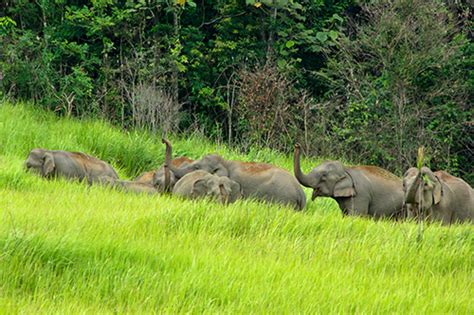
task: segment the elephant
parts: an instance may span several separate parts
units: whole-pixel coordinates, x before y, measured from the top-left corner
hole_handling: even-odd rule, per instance
[[[139,183],[155,186],[159,191],[172,190],[177,181],[177,179],[171,171],[169,173],[169,181],[166,185],[165,170],[165,164],[158,169],[153,171],[149,171],[144,173],[137,177],[132,181]],[[181,167],[189,164],[195,161],[183,156],[184,157],[179,157],[171,160],[171,164],[176,167]]]
[[[115,170],[107,163],[96,158],[80,152],[72,152],[57,150],[49,150],[38,148],[31,150],[25,162],[25,166],[27,170],[32,171],[46,178],[61,176],[70,179],[86,180],[90,184],[99,181],[99,176],[108,176],[112,178],[118,179],[118,176]]]
[[[195,199],[201,197],[210,197],[224,204],[232,203],[241,197],[241,192],[240,185],[236,182],[226,177],[214,175],[202,170],[198,170],[187,174],[177,181],[173,189],[173,194],[187,198]]]
[[[154,194],[159,192],[154,186],[150,184],[133,181],[121,180],[108,176],[101,176],[98,181],[102,184],[116,188],[128,192],[141,193],[145,193]]]
[[[421,214],[430,221],[440,221],[446,225],[457,222],[474,222],[474,191],[472,187],[460,178],[451,175],[444,171],[439,171],[433,172],[427,167],[418,168],[410,167],[404,175],[403,184],[405,195],[405,202],[407,206],[408,217],[414,218]],[[418,209],[423,212],[419,214]]]
[[[158,169],[159,170],[154,170],[145,172],[133,179],[134,182],[138,182],[140,183],[153,185],[153,177],[155,173],[156,172],[160,170]]]
[[[303,186],[313,188],[312,201],[317,197],[329,197],[334,199],[338,203],[339,207],[344,215],[370,216],[376,218],[388,217],[393,218],[400,218],[403,213],[403,189],[402,180],[393,174],[381,168],[374,166],[359,166],[347,167],[338,161],[327,161],[314,168],[307,175],[303,174],[300,165],[300,145],[296,143],[294,153],[294,172],[297,179]]]
[[[306,201],[306,197],[303,190],[294,177],[287,171],[278,167],[266,163],[246,162],[227,160],[216,154],[211,154],[189,164],[178,168],[168,162],[170,171],[179,179],[191,172],[198,170],[202,170],[218,176],[225,176],[236,182],[240,185],[243,198],[253,198],[270,202],[275,202],[291,206],[297,210],[301,210],[305,207]],[[171,143],[165,143],[170,149],[171,153]]]

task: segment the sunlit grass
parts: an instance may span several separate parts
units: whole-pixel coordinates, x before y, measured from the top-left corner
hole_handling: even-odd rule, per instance
[[[26,106],[2,105],[0,111],[0,309],[6,313],[132,313],[155,312],[171,313],[184,312],[203,313],[443,313],[472,314],[474,310],[472,299],[474,274],[474,228],[468,225],[446,227],[431,225],[425,227],[423,239],[417,242],[418,229],[416,224],[342,217],[335,203],[327,198],[310,202],[302,213],[278,206],[249,201],[240,201],[227,207],[206,200],[188,201],[170,196],[128,194],[96,186],[91,187],[62,180],[46,181],[23,171],[22,163],[31,147],[41,147],[84,151],[113,163],[123,177],[129,177],[162,164],[164,147],[159,140],[143,133],[124,133],[102,122],[61,119]],[[195,137],[184,140],[172,138],[177,154],[198,158],[204,153],[217,152],[229,158],[265,161],[290,169],[291,159],[270,151],[251,151],[247,157]],[[317,161],[303,160],[303,165],[308,169]]]

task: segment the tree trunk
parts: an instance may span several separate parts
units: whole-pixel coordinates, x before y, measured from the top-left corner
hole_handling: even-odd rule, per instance
[[[172,96],[174,105],[172,106],[178,106],[179,90],[178,79],[179,71],[178,73],[178,68],[176,64],[177,60],[173,60],[174,64],[172,66]],[[174,37],[175,43],[180,41],[179,40],[179,27],[180,27],[178,11],[178,7],[177,5],[173,5],[173,17]]]

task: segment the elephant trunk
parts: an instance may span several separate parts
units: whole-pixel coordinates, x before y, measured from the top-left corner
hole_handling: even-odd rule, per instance
[[[405,195],[405,202],[408,203],[414,203],[416,198],[415,197],[421,182],[421,176],[422,176],[420,171],[419,170],[414,180],[410,186],[408,188]]]
[[[172,154],[172,148],[171,144],[168,140],[163,138],[162,141],[166,146],[165,160],[164,167],[164,191],[170,191],[171,189],[171,177],[170,170]]]
[[[312,188],[311,183],[311,181],[308,175],[303,174],[300,164],[300,145],[296,143],[294,151],[294,172],[295,176],[299,182],[301,184],[306,187]]]
[[[174,165],[170,163],[168,166],[169,168],[173,173],[176,179],[177,180],[181,178],[185,175],[191,172],[192,172],[192,170],[189,166],[185,166],[180,168],[175,167]]]
[[[229,200],[229,195],[227,191],[225,189],[223,184],[220,184],[219,187],[222,200],[223,205],[224,204],[228,204]]]

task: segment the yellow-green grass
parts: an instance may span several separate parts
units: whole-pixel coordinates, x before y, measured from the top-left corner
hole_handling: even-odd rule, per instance
[[[473,314],[474,250],[474,227],[467,225],[445,227],[434,225],[425,226],[424,237],[417,242],[418,226],[412,222],[375,221],[368,219],[342,217],[335,203],[328,198],[310,202],[304,212],[296,212],[288,208],[249,201],[241,201],[226,207],[206,200],[188,201],[169,196],[127,194],[105,188],[60,180],[48,181],[24,172],[22,163],[31,147],[85,151],[111,162],[123,177],[129,177],[162,164],[164,147],[159,140],[143,132],[124,133],[104,122],[61,119],[23,104],[14,106],[5,102],[0,107],[0,313],[142,313],[146,312],[185,313],[438,313]],[[227,158],[270,162],[291,169],[291,159],[268,150],[254,150],[244,156],[222,146],[217,146],[196,136],[172,139],[177,155],[185,154],[196,159],[207,152],[218,152]],[[319,161],[302,160],[306,170]]]

